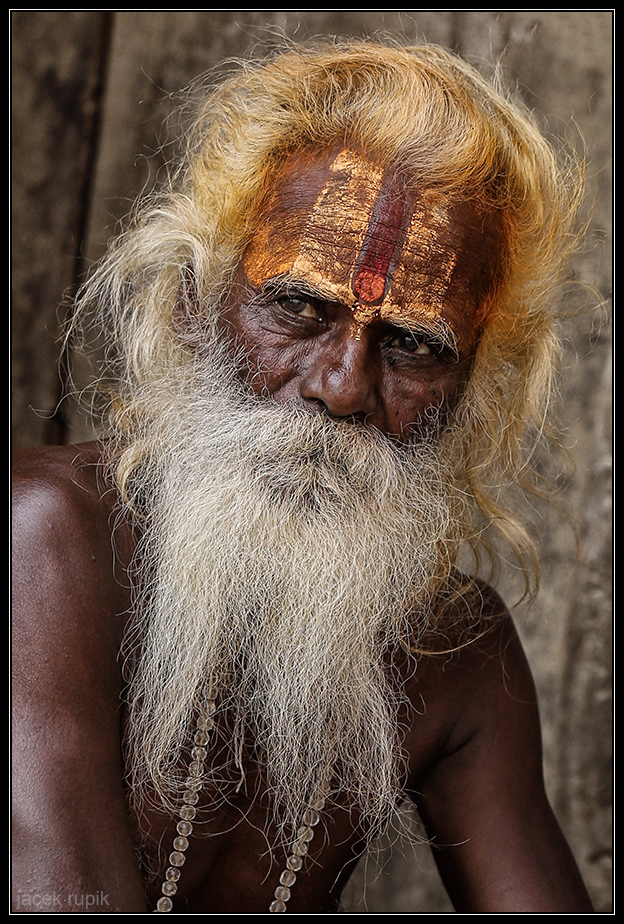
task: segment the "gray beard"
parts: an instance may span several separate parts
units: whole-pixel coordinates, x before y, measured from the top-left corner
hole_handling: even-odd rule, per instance
[[[458,495],[440,443],[431,439],[400,446],[378,432],[349,421],[337,421],[250,395],[239,383],[231,360],[216,347],[182,383],[162,383],[159,409],[141,440],[151,448],[147,462],[136,472],[135,489],[147,515],[137,557],[135,619],[126,643],[130,673],[127,754],[130,785],[139,809],[149,792],[172,811],[181,792],[180,760],[189,746],[193,717],[202,702],[216,697],[228,729],[220,763],[207,763],[206,787],[232,786],[232,766],[242,779],[250,752],[272,794],[276,819],[285,831],[294,827],[322,788],[356,807],[366,830],[377,831],[397,803],[405,773],[397,711],[403,699],[389,656],[397,649],[414,650],[431,627],[431,604],[451,572],[459,534]]]

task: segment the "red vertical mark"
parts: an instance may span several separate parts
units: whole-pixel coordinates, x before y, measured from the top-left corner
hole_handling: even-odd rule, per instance
[[[351,288],[359,302],[368,305],[376,305],[381,303],[390,285],[393,260],[399,241],[403,242],[406,208],[405,193],[391,183],[383,184],[374,204],[368,229],[355,269]]]

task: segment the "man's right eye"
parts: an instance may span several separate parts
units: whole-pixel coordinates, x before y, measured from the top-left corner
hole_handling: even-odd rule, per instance
[[[314,320],[320,323],[323,321],[322,314],[318,306],[315,302],[303,297],[284,296],[277,299],[278,303],[287,311],[299,317]]]

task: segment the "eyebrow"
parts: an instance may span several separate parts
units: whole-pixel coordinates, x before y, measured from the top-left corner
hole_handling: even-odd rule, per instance
[[[442,318],[432,318],[423,314],[421,318],[411,318],[401,317],[384,319],[394,326],[426,341],[434,342],[442,348],[452,353],[458,362],[460,358],[460,354],[457,335],[448,322]]]
[[[380,321],[427,341],[434,342],[454,355],[457,362],[460,358],[460,354],[457,335],[449,323],[442,317],[432,318],[423,311],[421,316],[416,318],[403,315],[392,317],[380,317]],[[287,272],[266,280],[258,290],[261,297],[270,298],[279,295],[297,294],[320,301],[329,302],[342,302],[335,292]]]
[[[269,297],[281,294],[297,293],[319,301],[332,302],[337,302],[341,301],[335,290],[322,287],[286,272],[267,280],[262,284],[259,291],[262,296]]]

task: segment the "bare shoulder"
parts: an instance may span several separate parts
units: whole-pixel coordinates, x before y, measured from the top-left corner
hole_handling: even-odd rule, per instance
[[[17,565],[47,547],[49,553],[86,558],[99,545],[109,549],[113,538],[125,563],[132,546],[129,528],[118,515],[118,496],[103,461],[101,444],[94,442],[70,446],[46,446],[16,451],[12,460],[12,506],[13,536],[17,546]]]
[[[51,680],[55,672],[41,670],[55,655],[74,658],[78,667],[87,656],[95,659],[94,646],[103,646],[112,653],[118,646],[128,605],[128,585],[124,570],[131,551],[130,532],[116,521],[116,494],[104,477],[99,444],[90,443],[78,446],[44,447],[16,452],[13,461],[13,534],[12,551],[14,650],[16,671],[37,682],[27,688],[32,691],[47,678]]]
[[[502,673],[507,676],[510,668],[514,667],[513,673],[522,673],[525,680],[528,667],[514,621],[506,604],[498,592],[488,584],[477,580],[467,579],[464,583],[460,582],[438,601],[431,633],[422,646],[421,664],[433,664],[439,667],[433,674],[451,674],[457,683],[468,682],[472,687],[478,681],[484,682],[491,674],[498,676]]]
[[[123,783],[121,744],[121,696],[123,683],[118,656],[130,602],[124,560],[130,549],[128,534],[118,522],[115,493],[104,478],[98,445],[38,449],[15,454],[13,473],[13,656],[13,879],[18,902],[33,892],[65,897],[84,893],[123,894],[119,884],[129,882],[127,908],[144,909]],[[76,910],[63,904],[57,910]]]
[[[12,493],[14,521],[17,536],[20,529],[29,527],[38,528],[45,520],[55,524],[64,519],[75,526],[87,511],[92,515],[98,509],[102,515],[114,506],[114,491],[103,474],[102,447],[97,441],[72,446],[42,446],[18,450],[12,457]]]
[[[423,739],[428,742],[427,761],[416,760],[412,777],[418,778],[451,755],[458,755],[469,742],[483,742],[484,749],[501,746],[503,737],[514,736],[529,746],[537,767],[541,758],[537,697],[531,671],[519,636],[510,612],[497,592],[487,584],[473,584],[465,596],[455,596],[444,602],[438,630],[424,650],[408,684],[408,690],[414,713],[407,742],[410,753],[423,755]]]
[[[591,913],[591,904],[572,855],[548,801],[543,778],[541,733],[536,691],[523,646],[508,610],[493,589],[482,586],[474,597],[465,600],[463,616],[446,635],[449,643],[421,657],[409,689],[415,711],[406,740],[410,761],[409,795],[413,798],[435,850],[434,857],[456,911],[464,912]]]

